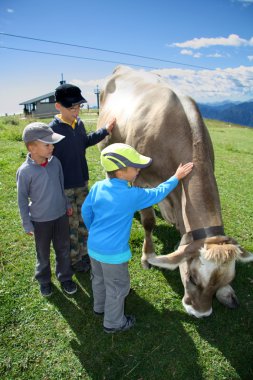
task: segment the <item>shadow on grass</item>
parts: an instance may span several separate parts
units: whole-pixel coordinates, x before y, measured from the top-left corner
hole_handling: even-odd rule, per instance
[[[79,274],[78,278],[80,289],[74,297],[67,297],[63,300],[59,291],[49,300],[54,304],[65,319],[77,338],[70,342],[74,353],[79,360],[83,369],[82,378],[99,380],[106,379],[114,380],[127,379],[143,379],[147,380],[172,379],[187,379],[190,372],[192,379],[202,379],[202,371],[198,364],[198,355],[194,344],[190,336],[186,333],[182,323],[189,319],[187,315],[175,311],[171,312],[167,311],[158,312],[150,303],[139,297],[135,291],[131,290],[126,302],[126,313],[135,314],[137,319],[136,326],[129,331],[110,335],[103,332],[103,319],[94,315],[92,311],[92,300],[87,296],[92,292],[88,275]]]
[[[236,309],[229,309],[221,305],[214,297],[213,304],[213,312],[211,316],[206,318],[198,319],[190,316],[188,322],[196,329],[203,340],[208,342],[212,347],[218,349],[228,361],[241,379],[253,379],[253,313],[253,300],[249,301],[249,296],[247,288],[250,283],[244,280],[249,277],[252,269],[252,264],[237,264],[237,273],[232,285],[242,303],[240,307]],[[180,236],[175,228],[164,225],[156,227],[154,234],[167,252],[163,254],[167,254],[173,251],[180,240]],[[181,280],[179,270],[177,269],[173,271],[154,267],[155,270],[161,271],[169,286],[182,298],[184,294],[184,289]]]
[[[249,306],[249,300],[244,288],[240,298],[242,302],[240,306],[236,309],[229,309],[222,305],[214,297],[213,304],[213,313],[209,317],[198,319],[192,316],[188,316],[188,323],[193,329],[197,331],[203,342],[208,342],[211,347],[221,353],[235,370],[238,375],[238,379],[253,379],[253,313],[253,301]],[[175,293],[179,294],[182,299],[184,292],[180,277],[179,270],[172,271],[156,268],[161,271],[166,280]],[[237,273],[238,279],[236,285],[241,281],[239,277],[245,275],[242,273]],[[237,290],[238,286],[233,286],[239,296]],[[243,273],[243,268],[239,268],[241,269]]]

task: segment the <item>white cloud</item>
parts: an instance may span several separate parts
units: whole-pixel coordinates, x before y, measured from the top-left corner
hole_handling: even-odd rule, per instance
[[[203,55],[202,54],[198,52],[199,53],[196,53],[192,56],[195,58],[199,58]]]
[[[180,54],[185,55],[189,55],[194,58],[199,58],[203,55],[200,53],[193,53],[193,51],[192,50],[184,49],[180,51]]]
[[[153,71],[165,78],[173,89],[177,92],[189,95],[197,101],[202,102],[211,102],[222,101],[226,99],[243,101],[253,98],[253,67],[240,66],[236,68],[228,68],[222,70],[218,68],[214,70],[199,70],[199,71],[183,69],[169,69],[155,70]]]
[[[14,10],[9,8],[5,11],[7,11],[7,13],[14,13]]]
[[[248,61],[253,61],[253,55],[251,56],[246,57],[250,60]]]
[[[187,55],[192,56],[193,54],[192,50],[184,49],[180,51],[180,54],[185,55]]]
[[[107,77],[103,78],[102,78],[85,81],[81,79],[73,79],[69,80],[69,83],[71,83],[81,88],[82,92],[82,93],[84,97],[90,105],[94,105],[97,104],[97,96],[95,93],[96,88],[97,90],[97,85],[100,91],[103,87],[107,79]]]
[[[191,50],[187,49],[182,49],[180,52],[181,55],[186,55],[191,56],[197,58],[201,57],[202,56],[204,55],[200,53],[195,53]],[[214,54],[209,54],[205,56],[207,57],[216,58],[220,58],[225,56],[219,53],[212,53]]]
[[[202,54],[198,52],[199,53],[193,53],[193,51],[186,49],[184,49],[180,51],[180,54],[184,55],[188,55],[194,57],[194,58],[198,58],[202,56]]]
[[[213,53],[215,54],[210,54],[206,56],[208,57],[215,58],[219,58],[224,57],[224,55],[217,53]]]
[[[253,0],[234,0],[232,1],[237,1],[243,4],[243,6],[247,7],[248,6],[253,4]]]
[[[189,49],[195,49],[206,48],[210,46],[231,46],[235,47],[244,46],[253,46],[253,37],[249,40],[244,39],[235,34],[231,34],[227,37],[223,37],[205,38],[203,37],[199,38],[195,38],[191,40],[179,43],[174,43],[169,46],[184,48]]]
[[[78,86],[86,86],[93,87],[94,89],[98,86],[96,85],[100,86],[104,83],[105,79],[103,78],[99,78],[101,79],[97,79],[85,81],[77,79],[74,79],[70,82]]]

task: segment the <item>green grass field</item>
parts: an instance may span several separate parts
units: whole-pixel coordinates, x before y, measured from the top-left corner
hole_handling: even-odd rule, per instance
[[[0,119],[1,215],[1,244],[0,267],[1,273],[0,300],[0,379],[5,380],[22,379],[33,380],[67,380],[71,379],[114,380],[126,379],[135,380],[242,379],[249,380],[253,378],[253,264],[237,264],[237,273],[233,285],[241,304],[237,310],[227,310],[214,299],[213,314],[208,318],[196,319],[186,314],[181,303],[183,289],[178,270],[170,271],[154,268],[144,272],[140,263],[143,232],[138,214],[134,220],[131,241],[133,257],[130,263],[131,291],[126,303],[126,312],[136,314],[137,322],[135,329],[108,337],[103,331],[101,318],[93,316],[91,286],[88,274],[78,274],[75,278],[79,288],[77,294],[71,297],[63,294],[54,276],[54,294],[48,300],[40,296],[37,282],[33,280],[35,256],[33,239],[23,232],[17,207],[15,173],[27,154],[21,139],[21,133],[27,121],[9,117]],[[245,249],[253,252],[253,179],[252,175],[253,161],[253,129],[229,126],[224,123],[206,120],[214,146],[216,159],[216,173],[220,194],[226,233],[238,240]],[[179,238],[177,231],[162,220],[159,215],[154,235],[157,254],[165,254],[171,251]],[[99,153],[97,147],[88,148],[88,159],[91,177],[90,185],[104,176],[99,164]],[[95,129],[95,120],[87,123],[88,129]],[[82,116],[90,121],[89,114]]]

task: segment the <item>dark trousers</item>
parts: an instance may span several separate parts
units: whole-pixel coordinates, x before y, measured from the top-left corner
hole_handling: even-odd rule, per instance
[[[47,283],[51,281],[50,252],[50,246],[52,242],[56,257],[56,268],[55,268],[57,279],[62,282],[72,279],[73,272],[71,268],[70,257],[69,224],[67,215],[63,215],[63,216],[55,220],[44,222],[33,222],[37,259],[35,273],[35,277],[39,283]]]

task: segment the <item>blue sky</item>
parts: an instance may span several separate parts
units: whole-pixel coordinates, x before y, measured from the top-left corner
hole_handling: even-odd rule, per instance
[[[253,0],[180,0],[176,1],[164,0],[149,1],[139,0],[74,0],[70,2],[45,0],[38,2],[31,0],[0,0],[0,114],[9,114],[23,112],[19,103],[52,91],[58,86],[62,73],[67,82],[78,85],[91,105],[96,104],[94,89],[98,84],[102,89],[105,79],[119,63],[150,71],[154,71],[167,78],[172,88],[191,96],[197,101],[210,103],[227,99],[238,101],[253,99]],[[61,44],[38,41],[45,40],[57,42]],[[141,58],[136,56],[151,57],[156,59]],[[84,47],[75,47],[69,45],[78,45]],[[37,51],[36,53],[23,50]]]

